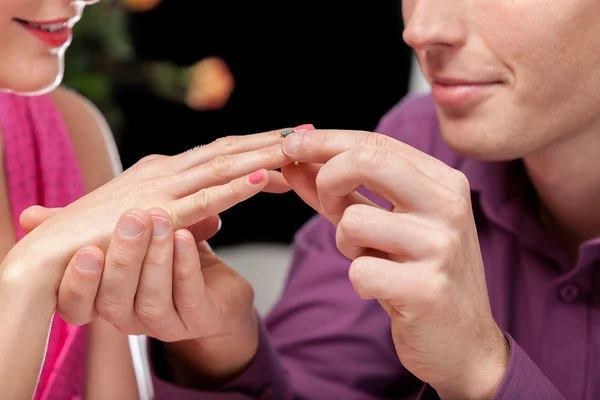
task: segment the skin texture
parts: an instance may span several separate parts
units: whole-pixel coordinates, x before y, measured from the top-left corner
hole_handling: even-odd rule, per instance
[[[84,5],[94,3],[90,1],[81,1],[76,3],[71,0],[51,0],[47,1],[35,0],[7,0],[0,3],[0,52],[3,56],[3,61],[0,66],[0,88],[18,92],[34,92],[54,89],[61,81],[56,78],[62,76],[64,58],[56,49],[52,49],[21,26],[14,18],[37,22],[52,21],[59,19],[69,19],[77,16]]]
[[[406,0],[402,2],[405,25],[404,39],[415,51],[424,73],[430,83],[435,84],[436,79],[448,77],[478,81],[500,81],[489,92],[489,96],[479,104],[463,108],[454,108],[437,105],[441,129],[447,144],[463,155],[488,160],[506,160],[522,158],[541,201],[540,207],[548,216],[548,227],[563,239],[564,245],[575,262],[579,244],[600,234],[600,212],[595,204],[600,196],[600,171],[597,167],[597,150],[600,146],[600,113],[597,106],[600,99],[600,55],[596,50],[600,44],[600,3],[592,0],[552,3],[540,0],[460,1],[428,0]]]
[[[305,201],[336,225],[338,249],[353,261],[348,275],[359,296],[378,300],[390,317],[397,356],[412,373],[432,385],[443,399],[491,399],[506,372],[509,349],[490,312],[480,252],[470,204],[468,183],[463,175],[428,156],[382,135],[365,132],[311,130],[287,135],[281,148],[287,161],[278,161],[288,183]],[[597,167],[597,150],[600,146],[598,101],[600,86],[597,50],[600,40],[599,4],[592,0],[551,3],[538,0],[457,0],[404,0],[403,7],[406,28],[403,38],[414,48],[426,77],[435,87],[442,82],[465,80],[489,84],[481,100],[460,106],[450,106],[436,99],[442,133],[450,146],[463,155],[488,160],[509,160],[522,158],[539,197],[541,209],[549,215],[547,227],[563,237],[564,246],[576,261],[579,243],[600,235],[600,212],[595,205],[600,197],[600,171]],[[208,383],[224,380],[246,365],[256,350],[256,322],[247,306],[250,295],[236,297],[223,290],[224,296],[212,298],[226,310],[214,324],[228,328],[211,333],[199,327],[185,340],[166,346],[172,362],[186,369],[174,379],[185,382],[180,376],[206,377]],[[361,184],[394,204],[391,210],[381,210],[354,191]],[[216,288],[241,283],[236,276],[222,272],[209,284]],[[142,239],[130,252],[152,251]],[[228,349],[237,344],[243,347],[235,349],[240,358],[231,358]],[[173,337],[187,338],[182,329]],[[172,209],[164,208],[176,222]],[[227,267],[214,261],[225,272]]]

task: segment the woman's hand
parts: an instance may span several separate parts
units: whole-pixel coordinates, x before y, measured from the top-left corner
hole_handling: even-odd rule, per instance
[[[118,218],[124,211],[133,208],[147,210],[154,207],[164,208],[171,217],[173,229],[188,227],[219,213],[267,188],[272,176],[276,179],[274,191],[285,191],[285,183],[281,176],[266,170],[274,170],[289,162],[282,153],[279,144],[281,139],[278,131],[268,133],[220,139],[213,143],[173,157],[155,155],[147,157],[104,186],[87,195],[55,214],[31,232],[16,245],[3,262],[2,279],[26,287],[40,297],[56,295],[65,267],[75,252],[83,246],[92,244],[105,251]],[[52,301],[45,301],[51,309],[56,308]]]
[[[405,367],[420,379],[432,385],[443,398],[483,399],[492,397],[502,380],[508,364],[508,346],[491,313],[483,265],[471,206],[469,184],[464,175],[441,162],[398,141],[376,133],[346,131],[309,131],[290,134],[283,142],[283,151],[299,165],[289,164],[281,170],[289,184],[310,205],[337,226],[337,246],[342,253],[352,260],[349,275],[356,292],[365,299],[377,299],[391,318],[392,334],[398,356]],[[390,209],[380,208],[355,191],[362,186],[387,200],[391,205]]]

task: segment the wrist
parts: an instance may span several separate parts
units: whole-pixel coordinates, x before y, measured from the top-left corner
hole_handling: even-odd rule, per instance
[[[57,288],[51,281],[44,270],[43,266],[37,265],[31,260],[21,257],[13,257],[10,251],[0,267],[0,293],[2,293],[3,300],[10,301],[11,307],[16,308],[18,307],[31,316],[40,316],[45,320],[51,320],[57,305]]]
[[[254,358],[258,349],[259,338],[258,317],[253,310],[235,331],[223,336],[187,340],[161,344],[169,371],[170,379],[184,386],[207,389],[217,387],[233,379],[245,370]]]
[[[491,400],[498,390],[505,376],[508,369],[510,350],[508,342],[503,333],[496,327],[497,331],[491,340],[484,346],[480,356],[475,358],[475,361],[460,378],[455,380],[449,385],[437,387],[435,388],[439,396],[442,400]]]

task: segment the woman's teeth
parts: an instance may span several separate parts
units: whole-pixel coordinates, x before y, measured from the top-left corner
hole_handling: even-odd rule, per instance
[[[68,22],[57,23],[51,24],[39,24],[23,20],[18,19],[18,22],[24,24],[33,28],[49,32],[56,32],[66,28],[68,28]]]
[[[28,23],[28,25],[34,28],[50,32],[56,32],[61,30],[67,27],[67,23],[47,24],[42,24]]]

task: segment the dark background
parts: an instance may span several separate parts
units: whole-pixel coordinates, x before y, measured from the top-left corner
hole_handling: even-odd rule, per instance
[[[172,155],[223,136],[234,134],[247,134],[311,123],[318,128],[373,130],[382,115],[406,94],[409,80],[411,52],[403,42],[400,2],[387,0],[347,2],[331,1],[240,2],[236,1],[165,0],[151,11],[126,14],[127,28],[135,59],[141,61],[166,61],[186,67],[208,56],[219,56],[227,62],[235,79],[235,90],[227,105],[218,111],[200,112],[158,96],[143,83],[114,81],[111,98],[121,113],[121,122],[115,134],[125,169],[145,155],[156,153]],[[295,232],[314,212],[291,192],[284,195],[262,194],[222,214],[224,229],[210,243],[216,246],[258,241],[289,243]]]

